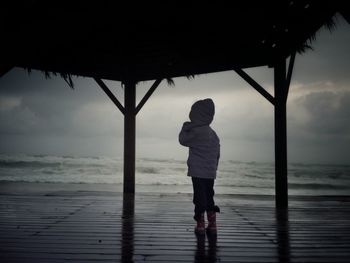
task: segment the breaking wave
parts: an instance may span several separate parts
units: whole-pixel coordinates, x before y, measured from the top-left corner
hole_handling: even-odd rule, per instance
[[[61,156],[37,155],[0,155],[0,181],[35,182],[66,183],[82,183],[123,184],[123,160],[119,158],[99,157]],[[289,188],[291,194],[335,194],[350,195],[350,166],[346,165],[303,164],[289,164]],[[274,163],[268,163],[231,161],[220,161],[216,185],[223,193],[244,191],[252,194],[269,193],[274,193]],[[136,184],[142,185],[171,186],[191,186],[191,180],[186,176],[187,172],[186,161],[182,160],[175,160],[144,158],[136,159]]]

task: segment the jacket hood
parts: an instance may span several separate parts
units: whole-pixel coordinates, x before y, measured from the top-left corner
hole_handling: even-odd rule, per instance
[[[215,113],[215,107],[213,102],[212,99],[208,98],[209,99],[200,100],[196,102],[192,105],[191,110],[189,116],[191,122],[205,125],[209,125],[212,121]]]

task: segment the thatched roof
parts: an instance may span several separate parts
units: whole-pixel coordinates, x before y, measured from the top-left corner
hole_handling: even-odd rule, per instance
[[[243,68],[273,64],[278,56],[288,57],[294,50],[301,51],[319,28],[326,24],[332,26],[332,18],[337,11],[350,14],[341,7],[340,1],[332,0],[315,1],[297,0],[280,1],[262,0],[193,2],[171,1],[154,2],[146,1],[135,2],[127,6],[118,4],[118,1],[56,1],[38,0],[36,1],[10,1],[2,6],[1,24],[3,24],[1,56],[2,64],[59,73],[66,77],[70,75],[88,76],[121,81],[131,79],[139,81],[160,78],[167,78],[228,70],[236,67]]]

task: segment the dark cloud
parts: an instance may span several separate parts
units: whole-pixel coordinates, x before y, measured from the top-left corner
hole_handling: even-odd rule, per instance
[[[336,136],[350,136],[350,91],[343,91],[339,92],[329,91],[321,91],[308,94],[295,100],[295,106],[304,109],[307,116],[307,121],[300,122],[294,121],[300,130],[301,129],[315,136],[321,135]]]
[[[11,152],[62,154],[91,155],[108,154],[113,155],[120,154],[122,148],[123,124],[123,119],[121,114],[93,80],[86,78],[75,78],[75,90],[70,89],[60,77],[53,77],[47,80],[42,73],[35,71],[28,75],[26,71],[16,68],[4,76],[0,81],[0,133],[1,137],[0,146],[0,152]],[[122,91],[119,82],[107,82],[118,97]]]

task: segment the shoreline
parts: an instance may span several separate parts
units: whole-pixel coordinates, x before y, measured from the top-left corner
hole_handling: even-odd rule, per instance
[[[84,196],[88,195],[115,194],[123,194],[123,184],[100,184],[78,183],[73,183],[27,182],[0,181],[0,195],[36,195],[40,196],[55,195],[80,195]],[[173,195],[179,194],[192,196],[192,186],[190,185],[183,186],[165,185],[136,185],[136,194],[145,194],[149,193],[162,195],[163,194]],[[237,198],[249,198],[256,199],[260,198],[267,199],[274,199],[274,194],[260,194],[245,192],[247,193],[222,193],[216,189],[215,196],[231,196]],[[328,198],[332,199],[332,197],[338,198],[350,199],[350,193],[348,194],[332,194],[330,195],[326,194],[310,195],[312,194],[304,195],[297,195],[289,194],[290,199],[308,198],[306,199]]]

